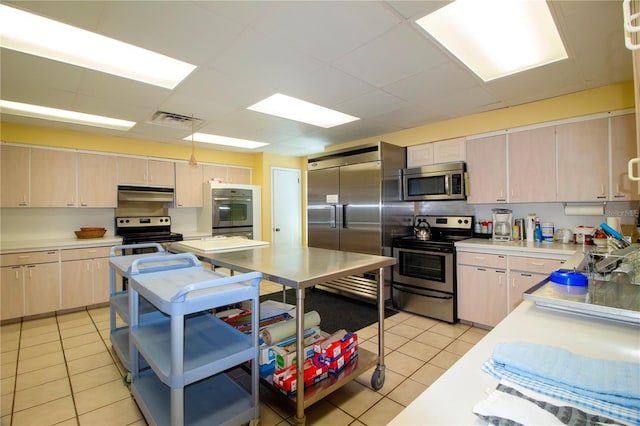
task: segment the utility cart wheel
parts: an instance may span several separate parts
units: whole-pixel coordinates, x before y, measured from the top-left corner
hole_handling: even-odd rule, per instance
[[[377,366],[373,374],[372,375],[371,381],[371,385],[374,390],[379,390],[383,387],[385,379],[385,377],[384,366]]]
[[[249,422],[249,426],[258,426],[259,424],[259,418],[255,418],[257,419],[253,419]]]
[[[129,372],[122,377],[123,384],[129,388],[130,390],[132,379],[132,374]]]

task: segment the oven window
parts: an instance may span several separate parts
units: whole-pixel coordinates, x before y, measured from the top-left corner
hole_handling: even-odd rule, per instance
[[[229,222],[240,222],[245,221],[249,218],[247,217],[248,205],[245,203],[226,203],[218,205],[218,209],[220,221]]]
[[[407,195],[410,196],[435,195],[446,195],[446,175],[438,175],[436,176],[427,176],[411,178],[407,178]]]
[[[446,270],[445,261],[446,256],[427,253],[399,251],[399,269],[401,275],[411,277],[444,283]]]

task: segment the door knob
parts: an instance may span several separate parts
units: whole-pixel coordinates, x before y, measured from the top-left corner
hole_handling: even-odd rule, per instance
[[[276,232],[279,232],[280,230],[280,228],[274,228],[275,233]]]

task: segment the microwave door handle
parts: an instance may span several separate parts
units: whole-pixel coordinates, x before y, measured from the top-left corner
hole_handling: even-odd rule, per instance
[[[447,195],[451,195],[451,184],[452,176],[451,174],[447,174],[446,176],[445,174],[445,194]]]

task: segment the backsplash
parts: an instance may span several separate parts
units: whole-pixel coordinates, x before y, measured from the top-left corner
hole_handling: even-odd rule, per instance
[[[580,225],[591,226],[597,226],[611,216],[621,217],[620,223],[636,225],[640,202],[608,202],[605,207],[605,215],[591,216],[581,216],[565,215],[564,203],[500,204],[488,204],[476,205],[468,204],[464,201],[436,201],[432,202],[416,202],[415,213],[422,215],[472,215],[479,219],[490,220],[492,216],[492,209],[497,208],[512,209],[514,218],[524,218],[530,213],[534,213],[539,217],[541,222],[552,222],[555,228],[574,228]]]
[[[74,231],[82,227],[103,227],[107,229],[106,236],[114,236],[115,209],[85,209],[63,208],[2,208],[0,212],[0,237],[4,241],[63,239],[75,238]],[[168,209],[172,220],[172,232],[183,232],[196,231],[196,208],[183,208],[179,209]]]

